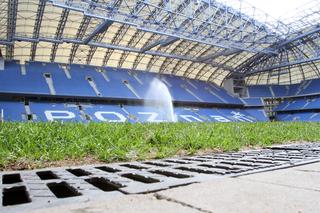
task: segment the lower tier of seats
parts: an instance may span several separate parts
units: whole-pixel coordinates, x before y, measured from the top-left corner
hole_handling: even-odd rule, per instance
[[[168,121],[191,122],[246,122],[267,121],[269,120],[262,108],[241,109],[235,108],[197,108],[177,107],[171,108],[152,105],[145,106],[139,105],[96,104],[80,103],[63,103],[41,102],[31,102],[26,105],[22,102],[6,101],[0,101],[0,105],[1,119],[5,121],[26,121],[30,120],[38,122],[56,121],[69,122],[128,122],[132,123],[139,122],[164,122]]]
[[[274,111],[279,111],[277,112],[284,111],[303,110],[313,110],[320,109],[320,97],[315,97],[317,98],[300,98],[292,100],[286,100],[284,101],[276,107],[275,107]]]
[[[306,111],[305,112],[301,111],[296,111],[298,112],[293,112],[287,113],[289,112],[282,113],[278,113],[275,118],[276,118],[277,121],[295,121],[312,122],[320,122],[320,112],[316,112]]]

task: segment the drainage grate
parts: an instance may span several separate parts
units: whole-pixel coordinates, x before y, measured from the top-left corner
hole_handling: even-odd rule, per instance
[[[100,167],[95,167],[95,168],[106,172],[113,173],[120,172],[121,170],[110,167],[104,166],[98,166]]]
[[[5,184],[12,184],[22,182],[20,174],[5,174],[7,175],[3,175],[2,178],[2,183]]]
[[[93,177],[95,178],[86,179],[85,181],[102,190],[103,191],[115,191],[119,189],[120,188],[124,187],[124,185],[121,185],[117,183],[113,183],[110,181],[104,178],[100,177]]]
[[[6,207],[10,205],[10,212],[20,212],[22,207],[25,210],[31,210],[35,208],[57,205],[61,202],[81,202],[90,199],[107,199],[108,197],[121,196],[125,194],[147,193],[202,181],[218,178],[223,176],[234,177],[259,172],[289,167],[297,165],[320,161],[320,143],[309,143],[307,144],[295,144],[282,146],[270,147],[265,149],[248,151],[235,152],[189,157],[167,159],[138,162],[107,164],[109,165],[82,166],[77,168],[54,168],[45,170],[10,172],[0,172],[2,183],[0,190],[2,190],[2,206],[0,206],[0,212],[8,212]]]
[[[63,198],[79,196],[82,194],[78,192],[78,191],[67,183],[66,182],[63,182],[59,183],[48,183],[47,185],[51,192],[58,198]]]
[[[126,174],[122,174],[122,177],[125,177],[130,179],[136,181],[149,184],[151,183],[155,183],[160,182],[160,180],[149,177],[148,177],[141,175],[132,173],[128,173]]]
[[[48,180],[55,179],[59,179],[59,177],[51,171],[40,171],[35,173],[40,177],[41,180]]]
[[[2,201],[2,205],[5,206],[16,205],[20,204],[27,203],[31,202],[31,200],[25,186],[16,186],[18,187],[7,188],[3,189]]]
[[[121,166],[133,169],[141,170],[146,169],[148,168],[143,166],[131,164],[122,164]]]
[[[86,171],[82,169],[67,169],[67,171],[78,177],[86,176],[91,175],[91,173]]]
[[[149,171],[152,173],[163,175],[167,177],[182,178],[189,178],[193,176],[179,173],[173,172],[162,170],[155,170],[153,171]]]

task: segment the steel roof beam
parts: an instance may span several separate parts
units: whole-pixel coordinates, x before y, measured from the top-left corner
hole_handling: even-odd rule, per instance
[[[153,48],[159,45],[162,47],[166,47],[166,46],[170,45],[179,40],[179,38],[173,37],[169,37],[165,39],[162,39],[155,41],[154,42],[149,44],[142,48],[142,52],[144,52]]]
[[[61,44],[66,43],[71,43],[77,45],[81,45],[83,41],[79,40],[69,39],[58,39],[60,40],[49,38],[44,38],[40,37],[36,39],[32,38],[24,37],[14,37],[12,42],[9,42],[5,40],[0,40],[0,44],[6,45],[11,44],[15,41],[33,42],[38,43],[42,41]],[[108,44],[99,43],[91,41],[87,45],[91,47],[99,47],[103,48],[116,50],[127,51],[137,53],[141,53],[141,49],[129,47],[122,46],[118,45]],[[194,62],[196,62],[196,59],[186,56],[182,55],[178,55],[167,53],[156,51],[146,51],[145,54],[163,57],[173,58],[181,60],[186,60]],[[225,66],[224,69],[229,70],[233,68]]]
[[[230,50],[225,50],[220,52],[211,54],[198,58],[196,59],[200,62],[206,61],[209,60],[214,60],[214,59],[219,57],[222,56],[227,56],[238,53],[242,52],[242,50],[236,49],[228,49]]]
[[[286,45],[298,40],[302,39],[313,34],[320,32],[320,25],[317,25],[316,28],[302,34],[298,33],[298,36],[292,38],[284,41],[277,45],[274,49],[278,49],[284,46],[286,46]]]
[[[130,27],[130,25],[122,25],[118,30],[112,39],[112,42],[110,43],[117,45],[121,42],[123,38],[126,34]],[[129,12],[131,17],[136,17],[136,15],[146,6],[141,2],[143,1],[137,1],[137,2],[134,6],[130,7],[127,3],[126,0],[120,0],[118,1],[124,2],[125,6],[126,4],[128,8],[130,12]],[[102,64],[103,66],[107,65],[108,61],[109,61],[111,56],[113,53],[114,49],[108,49],[110,50],[106,51]],[[111,10],[114,11],[114,9]],[[121,6],[120,4],[119,7]]]
[[[18,5],[18,0],[11,0],[9,1],[8,2],[8,9],[7,14],[8,12],[7,20],[7,42],[12,42],[15,34],[16,28],[17,11]],[[14,44],[12,43],[13,44],[9,44],[6,49],[6,58],[10,60],[13,59],[14,53]]]
[[[153,48],[159,45],[160,45],[161,40],[158,40],[153,42],[149,44],[148,44],[141,49],[141,52],[144,53],[144,52]]]
[[[183,41],[176,45],[175,48],[171,51],[173,52],[177,52],[177,51],[181,53],[181,49],[183,52],[184,50],[189,48],[190,43],[186,42],[187,41]],[[205,4],[200,7],[197,8],[192,15],[194,18],[198,18],[198,16],[202,14],[207,10],[210,5],[209,4]],[[173,60],[165,59],[160,68],[160,73],[163,73],[168,66],[173,62]],[[183,26],[184,27],[192,25],[192,21],[190,19],[186,18],[182,23],[181,21],[180,27]],[[198,26],[197,31],[199,33],[203,31],[205,29],[204,24]],[[220,8],[217,8],[214,14],[214,17],[218,12],[219,11],[220,13]],[[172,69],[171,74],[176,74],[174,73],[179,70],[175,69]],[[206,22],[210,21],[213,16],[210,16],[210,17],[206,19]],[[188,55],[189,51],[187,53],[183,53]],[[197,44],[192,45],[195,46],[197,46]],[[177,62],[176,65],[180,63],[178,62]]]
[[[97,27],[84,41],[83,43],[86,44],[92,40],[96,35],[102,33],[108,29],[113,23],[113,21],[105,20],[107,21],[105,21],[98,26]]]
[[[176,37],[169,37],[169,38],[161,40],[160,42],[160,46],[165,47],[170,45],[174,43],[180,39]]]
[[[88,42],[94,40],[96,42],[101,42],[104,38],[107,33],[109,28],[113,23],[113,22],[109,24],[106,22],[110,22],[108,20],[104,20],[101,27],[105,29],[102,30],[101,28],[101,31],[91,38]],[[86,62],[88,64],[90,64],[95,53],[97,49],[97,47],[90,47],[87,57]],[[118,9],[122,2],[122,0],[114,0],[112,7],[114,11],[115,10]],[[106,24],[105,25],[105,26],[102,25]]]
[[[260,69],[254,70],[250,72],[245,73],[245,77],[249,76],[256,73],[268,71],[285,67],[293,66],[295,65],[307,63],[318,61],[320,60],[320,56],[319,55],[317,56],[313,56],[315,57],[299,60],[283,63],[276,65],[271,66]]]
[[[55,35],[55,39],[59,40],[62,37],[64,29],[68,19],[69,14],[69,10],[68,9],[64,9],[61,15],[57,29]],[[50,61],[53,62],[55,61],[55,59],[57,51],[59,44],[60,43],[54,43],[52,46],[50,57]]]
[[[166,0],[165,8],[168,9],[174,13],[170,14],[162,15],[161,20],[156,20],[156,16],[154,20],[159,23],[157,27],[156,25],[156,29],[161,29],[161,28],[165,29],[166,27],[171,25],[174,24],[174,28],[177,30],[182,25],[178,26],[175,22],[176,15],[174,14],[178,14],[186,10],[191,2],[191,0],[184,0],[180,1],[177,7],[173,9],[171,5],[171,0]],[[153,56],[149,61],[146,68],[148,70],[150,70],[154,64],[158,61],[160,57]],[[167,46],[163,46],[165,47],[160,46],[160,49],[164,51],[166,51],[170,48]],[[150,41],[158,34],[154,33],[149,40]],[[186,19],[184,19],[183,23],[185,23]],[[156,15],[157,10],[154,12]],[[163,65],[160,66],[163,67]],[[140,60],[142,59],[141,57]]]
[[[39,3],[36,16],[34,28],[33,33],[33,38],[37,38],[39,37],[40,29],[42,21],[45,8],[46,4],[46,1],[39,1]],[[32,43],[31,47],[30,58],[31,61],[34,61],[35,59],[37,48],[37,44],[39,43]]]
[[[76,37],[78,39],[83,39],[88,28],[90,24],[91,20],[92,17],[91,17],[84,15],[77,32]],[[70,65],[72,63],[73,63],[75,57],[78,49],[79,47],[80,46],[74,43],[72,46],[70,53],[69,60]],[[87,11],[91,10],[95,8],[95,6],[94,4],[99,0],[93,0],[89,2],[88,1],[87,7],[88,5]],[[73,0],[68,0],[69,3],[73,3]],[[71,9],[66,7],[65,9]],[[66,1],[65,3],[67,3]]]
[[[145,14],[139,11],[134,15],[131,14],[132,8],[130,8],[130,3],[125,4],[123,10],[128,12],[119,13],[118,10],[112,10],[108,4],[95,3],[89,0],[82,1],[81,4],[70,0],[65,1],[61,0],[48,0],[55,6],[81,12],[86,16],[95,18],[108,20],[128,25],[133,26],[140,30],[167,36],[177,37],[181,39],[196,42],[228,49],[236,48],[244,51],[255,52],[263,52],[269,54],[274,52],[268,50],[262,49],[259,47],[254,46],[250,48],[246,48],[234,41],[217,42],[218,36],[220,35],[212,34],[201,34],[196,31],[197,27],[203,24],[204,20],[199,19],[189,16],[185,13],[181,12],[174,12],[171,10],[153,4],[148,1],[141,1],[140,3],[148,7],[150,11],[157,7],[158,13],[169,14],[166,16],[176,16],[178,21],[181,17],[188,18],[192,23],[192,27],[186,26],[182,26],[178,31],[175,26],[176,24],[174,19],[173,24],[158,28],[160,23],[158,19],[152,20],[145,19]],[[234,14],[242,20],[249,19],[239,12]],[[210,22],[208,28],[208,29],[215,28],[215,24]],[[88,6],[93,5],[97,8],[94,10],[90,10]],[[213,7],[215,2],[211,1],[210,9],[214,9]],[[277,37],[278,35],[269,33],[271,37]],[[262,28],[258,25],[252,25],[257,28]],[[208,4],[204,2],[200,2],[203,4]],[[232,11],[230,7],[228,11]]]

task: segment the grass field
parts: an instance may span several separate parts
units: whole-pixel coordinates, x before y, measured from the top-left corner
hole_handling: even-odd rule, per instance
[[[51,165],[50,162],[65,162],[90,163],[89,159],[95,162],[108,162],[138,160],[154,158],[161,158],[178,155],[185,155],[208,152],[221,151],[234,151],[245,148],[263,147],[273,144],[301,141],[320,141],[320,123],[276,123],[171,123],[149,124],[132,124],[98,123],[82,124],[68,123],[64,124],[58,123],[0,123],[0,170],[19,169],[41,167]]]

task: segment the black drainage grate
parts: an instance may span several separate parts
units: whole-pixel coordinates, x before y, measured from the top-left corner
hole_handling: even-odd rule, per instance
[[[31,200],[25,186],[16,186],[18,187],[7,188],[3,189],[2,204],[3,206],[16,205],[26,203],[30,203],[31,201]]]
[[[67,169],[67,171],[78,177],[86,176],[91,175],[91,173],[86,171],[82,169]]]
[[[120,172],[121,170],[110,167],[104,166],[98,166],[100,167],[95,167],[95,168],[106,172],[113,173]]]
[[[86,179],[85,181],[102,190],[103,191],[109,192],[110,191],[115,191],[125,186],[115,183],[114,183],[104,178],[100,177],[93,177],[95,178]]]
[[[76,189],[65,182],[60,182],[62,183],[48,183],[47,185],[48,187],[54,195],[58,198],[63,198],[79,196],[82,195]]]
[[[22,182],[22,180],[20,174],[6,174],[2,176],[2,183],[5,184],[12,184]]]
[[[36,173],[40,178],[42,180],[59,179],[59,177],[51,171],[39,171],[41,172],[36,172]]]
[[[160,180],[154,178],[142,176],[142,175],[130,173],[126,173],[128,174],[122,174],[121,176],[128,178],[132,180],[134,180],[140,182],[147,183],[147,184],[160,182]]]
[[[193,176],[179,173],[173,172],[162,170],[155,170],[153,171],[149,171],[152,173],[163,175],[167,177],[182,178],[189,178]]]

